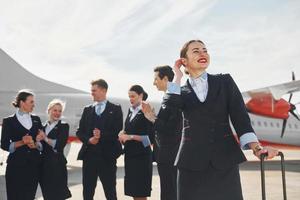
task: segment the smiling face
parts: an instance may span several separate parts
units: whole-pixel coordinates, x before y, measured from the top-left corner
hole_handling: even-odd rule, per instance
[[[197,71],[199,70],[204,71],[209,65],[210,61],[210,57],[207,50],[206,46],[203,43],[196,41],[189,44],[188,47],[185,57],[184,57],[182,62],[189,72],[192,71]]]
[[[50,121],[56,121],[60,119],[61,117],[63,108],[62,107],[60,104],[56,104],[54,105],[48,110],[48,114],[49,114]]]

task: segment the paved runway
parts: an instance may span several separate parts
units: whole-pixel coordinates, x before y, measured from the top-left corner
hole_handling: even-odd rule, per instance
[[[249,161],[240,165],[240,169],[244,198],[246,200],[256,200],[261,199],[261,193],[259,163],[257,159],[252,155],[251,151],[244,151]],[[291,200],[300,200],[300,151],[294,150],[283,150],[286,158],[286,175],[288,199]],[[73,196],[71,200],[82,200],[81,169],[82,161],[77,161],[76,158],[80,144],[72,144],[70,152],[68,156],[68,165],[69,185]],[[283,199],[282,197],[280,165],[279,159],[269,161],[266,165],[266,179],[267,187],[266,189],[268,200],[279,200]],[[119,200],[128,200],[133,198],[124,196],[123,185],[124,170],[123,159],[122,157],[118,159],[117,187],[118,197]],[[159,200],[159,193],[160,189],[159,184],[159,178],[156,167],[154,164],[152,191],[152,196],[148,199],[153,200]],[[6,200],[5,193],[5,181],[4,177],[5,169],[5,164],[0,167],[0,200]],[[96,189],[95,200],[105,199],[101,184],[99,181]],[[37,199],[42,200],[40,190],[37,193]],[[0,156],[0,162],[3,155],[1,151]]]

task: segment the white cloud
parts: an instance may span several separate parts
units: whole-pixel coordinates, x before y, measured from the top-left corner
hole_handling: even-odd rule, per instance
[[[150,98],[159,99],[161,96],[152,85],[152,68],[157,65],[164,64],[172,64],[177,57],[181,46],[188,39],[199,38],[205,41],[211,53],[212,61],[209,71],[213,73],[230,72],[233,76],[242,90],[255,88],[290,80],[290,71],[294,70],[300,78],[300,57],[298,49],[300,42],[299,12],[300,4],[295,1],[290,1],[280,5],[278,0],[260,4],[260,1],[252,1],[247,4],[239,4],[234,1],[210,1],[206,0],[168,1],[149,0],[113,1],[96,0],[82,1],[77,0],[59,1],[30,0],[22,1],[0,1],[0,47],[25,67],[36,74],[44,78],[78,88],[88,90],[90,80],[99,77],[105,78],[111,84],[110,91],[112,96],[126,97],[128,88],[132,84],[142,84],[149,93]]]

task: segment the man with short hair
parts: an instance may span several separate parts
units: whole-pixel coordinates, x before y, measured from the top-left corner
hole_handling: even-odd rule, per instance
[[[78,156],[78,160],[83,160],[82,175],[83,173],[83,200],[93,200],[93,198],[97,182],[97,177],[99,177],[102,183],[105,194],[107,200],[117,200],[116,189],[116,172],[117,168],[116,164],[116,160],[120,155],[122,151],[121,145],[118,139],[118,134],[121,129],[122,131],[123,123],[123,114],[120,106],[107,101],[106,97],[108,86],[105,80],[99,79],[91,82],[91,94],[94,101],[93,105],[89,105],[84,108],[82,116],[80,120],[79,127],[76,134],[83,143]]]
[[[143,110],[147,118],[154,123],[155,142],[154,143],[154,152],[160,178],[161,196],[161,200],[177,200],[177,168],[173,165],[178,151],[181,137],[182,125],[182,113],[180,109],[167,105],[164,98],[159,111],[157,118],[148,103],[143,103]],[[159,66],[154,69],[154,82],[153,84],[157,87],[158,91],[166,92],[167,88],[168,82],[172,82],[174,76],[174,72],[170,66]]]

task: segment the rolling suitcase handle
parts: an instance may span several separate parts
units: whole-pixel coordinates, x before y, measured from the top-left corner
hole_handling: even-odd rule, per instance
[[[262,196],[262,200],[266,200],[265,185],[265,170],[264,161],[267,156],[267,153],[263,154],[262,153],[260,157],[261,173],[261,180]],[[282,176],[283,194],[283,199],[286,200],[287,200],[286,187],[285,170],[284,156],[282,152],[279,152],[278,155],[279,156],[281,157],[281,168]]]

